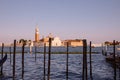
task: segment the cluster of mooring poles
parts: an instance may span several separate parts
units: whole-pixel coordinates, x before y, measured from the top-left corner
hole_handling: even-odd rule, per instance
[[[106,59],[108,62],[112,63],[114,70],[114,74],[113,79],[116,80],[117,80],[117,66],[119,69],[119,73],[120,73],[120,55],[117,55],[116,52],[116,42],[117,41],[113,40],[113,52],[112,53],[114,54],[108,55],[107,50],[107,46],[105,47],[105,51],[103,48],[102,53],[106,56],[108,56]],[[112,58],[114,60],[109,61],[109,58],[111,59]],[[120,74],[119,74],[119,78],[120,78]],[[112,57],[109,57],[109,56],[110,56]]]
[[[52,45],[51,44],[52,40],[53,39],[49,38],[49,42],[48,55],[48,68],[47,72],[48,70],[47,75],[47,79],[46,76],[46,43],[44,43],[44,69],[43,73],[44,75],[43,79],[45,80],[47,80],[45,79],[50,80],[50,74],[51,60],[51,49]],[[83,41],[83,68],[82,75],[83,77],[82,78],[83,80],[87,80],[88,78],[87,73],[88,75],[87,70],[88,70],[87,67],[87,42],[85,38]],[[13,74],[13,80],[15,80],[15,76],[16,64],[16,40],[14,40],[13,55],[13,72],[12,70]],[[66,80],[68,80],[69,72],[68,66],[69,67],[68,65],[69,61],[68,62],[69,58],[69,42],[67,42],[66,57]],[[22,66],[22,79],[24,79],[24,57],[25,49],[25,45],[23,42],[22,49],[22,64],[21,62]],[[92,76],[92,70],[91,55],[91,41],[90,44],[90,52],[89,50],[90,56],[89,55],[90,59],[90,79],[92,80],[93,79]],[[12,55],[11,47],[9,47],[10,59],[10,65],[12,61],[11,58],[11,53]],[[2,45],[1,60],[3,58],[3,54],[4,44],[2,44]],[[35,46],[35,60],[36,62],[37,50],[37,46]],[[1,74],[3,74],[3,68],[1,65]]]
[[[48,63],[47,70],[48,68],[47,77],[46,74],[46,43],[44,43],[44,66],[43,64],[44,68],[43,73],[44,74],[43,79],[45,80],[47,80],[45,79],[50,80],[50,76],[51,62],[51,51],[52,43],[51,45],[52,41],[52,38],[49,38],[49,42],[48,55]],[[87,40],[85,39],[83,39],[83,52],[82,56],[83,54],[83,58],[82,73],[82,80],[88,80],[88,66],[87,62],[88,64],[87,55],[88,51],[87,50],[88,45],[87,44]],[[68,67],[69,59],[69,42],[67,42],[66,55],[66,80],[70,79],[69,78],[69,65]],[[16,40],[14,40],[13,55],[13,72],[12,70],[13,74],[13,80],[15,80],[15,76],[16,62]],[[89,53],[89,60],[90,64],[89,67],[90,65],[89,69],[90,73],[89,71],[90,75],[90,80],[93,80],[92,73],[92,55],[91,57],[92,49],[92,45],[91,47],[92,42],[90,40]],[[22,66],[22,79],[24,79],[24,57],[25,49],[25,45],[23,42],[22,49],[22,64],[21,62]],[[116,54],[115,49],[115,40],[113,41],[114,47],[113,45],[114,60],[114,80],[116,80],[116,57],[114,56],[116,56],[115,52]],[[2,42],[1,59],[3,59],[3,55],[4,51],[3,52],[4,48],[4,44]],[[12,61],[11,58],[11,53],[12,55],[11,47],[9,47],[10,59],[10,65]],[[35,46],[35,60],[36,62],[37,50],[37,46]],[[3,66],[1,66],[1,76],[3,73]]]
[[[87,40],[85,38],[83,41],[83,67],[82,76],[82,80],[88,80],[88,70],[87,57]],[[91,54],[92,52],[92,48],[91,44],[92,44],[90,40],[89,52],[89,56],[90,66],[90,80],[93,80],[92,73],[92,64],[91,60],[92,60]]]
[[[83,70],[82,73],[83,73],[82,77],[83,75],[82,79],[84,80],[88,80],[88,76],[86,75],[88,75],[87,70],[88,70],[87,63],[87,41],[85,38],[83,41]],[[51,37],[49,40],[49,44],[48,57],[48,73],[47,80],[50,80],[50,72],[51,58]],[[68,67],[70,66],[68,66],[69,60],[68,62],[69,58],[69,42],[67,42],[66,56],[66,80],[70,79],[68,78],[69,76],[69,71]],[[92,58],[91,55],[92,51],[91,40],[90,42],[89,51],[89,55],[90,59],[89,57],[90,61],[90,79],[93,80],[92,73],[92,61],[91,63]],[[45,74],[46,69],[45,71],[45,67],[46,61],[45,63],[46,59],[45,61],[46,57],[46,44],[44,44],[44,80],[46,79],[45,76],[46,72]]]

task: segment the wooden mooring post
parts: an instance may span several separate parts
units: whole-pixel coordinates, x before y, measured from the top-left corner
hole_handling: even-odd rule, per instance
[[[36,60],[36,56],[37,50],[37,46],[35,44],[35,62]]]
[[[46,66],[46,43],[44,43],[44,76],[43,80],[46,80],[46,68],[45,70]]]
[[[2,48],[1,59],[3,59],[4,47],[4,43],[2,43]],[[1,66],[1,75],[3,75],[3,66]]]
[[[113,42],[113,50],[114,56],[113,54],[114,58],[114,80],[116,80],[116,56],[115,58],[116,54],[115,47],[116,43],[114,39]]]
[[[83,39],[83,69],[82,76],[82,80],[87,80],[87,43],[86,39]]]
[[[93,80],[92,73],[92,64],[91,60],[92,60],[91,54],[92,50],[92,45],[91,47],[92,42],[90,40],[90,47],[89,51],[90,49],[89,53],[90,65],[90,79]]]
[[[119,80],[120,78],[120,57],[119,59]]]
[[[48,58],[48,80],[50,80],[50,71],[51,59],[51,42],[52,38],[49,38],[49,45]]]
[[[14,49],[13,54],[13,80],[15,80],[15,67],[16,63],[15,65],[16,61],[16,40],[14,40],[14,47],[13,51]]]
[[[104,55],[104,45],[103,47],[104,44],[102,42],[102,55]]]
[[[67,51],[66,64],[66,80],[68,80],[68,64],[69,52],[68,54],[69,48],[69,43],[67,41]]]
[[[11,46],[9,47],[10,55],[10,66],[11,64]]]
[[[25,44],[23,42],[22,51],[22,80],[24,77],[24,52]]]

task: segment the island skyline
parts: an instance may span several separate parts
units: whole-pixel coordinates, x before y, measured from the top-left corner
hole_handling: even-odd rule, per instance
[[[111,41],[113,40],[120,41],[119,35],[120,25],[119,20],[120,22],[120,1],[116,0],[116,1],[111,0],[107,1],[108,0],[104,1],[103,0],[99,1],[90,0],[92,1],[86,1],[80,0],[82,1],[76,0],[77,1],[70,0],[62,1],[50,0],[52,1],[45,0],[47,1],[42,0],[38,0],[32,1],[34,0],[26,1],[22,0],[18,1],[14,0],[9,1],[7,0],[1,0],[0,3],[0,8],[1,12],[0,17],[0,42],[3,43],[9,43],[13,42],[14,39],[18,40],[22,38],[29,40],[34,40],[34,30],[37,24],[39,26],[41,37],[43,36],[47,36],[50,33],[54,34],[55,36],[59,36],[62,40],[69,39],[87,39],[88,41],[92,41],[95,43],[101,43],[107,41]]]

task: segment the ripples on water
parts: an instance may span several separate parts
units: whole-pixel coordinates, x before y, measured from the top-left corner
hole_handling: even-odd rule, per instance
[[[37,54],[37,59],[35,63],[35,54],[32,54],[26,53],[25,56],[24,78],[24,80],[43,80],[43,64],[44,66],[43,59],[43,54]],[[93,80],[113,80],[114,74],[114,70],[110,64],[105,61],[105,57],[101,54],[92,54],[92,59],[93,75]],[[52,54],[51,57],[51,68],[50,79],[53,80],[66,80],[66,54]],[[69,71],[68,76],[69,74],[69,80],[82,80],[82,65],[83,63],[82,58],[82,54],[69,54],[69,61],[68,66],[69,64]],[[14,65],[10,65],[10,58],[8,53],[8,58],[4,65],[2,66],[4,67],[3,70],[4,76],[0,77],[1,80],[12,80],[12,66]],[[15,72],[16,77],[15,80],[22,80],[21,77],[22,72],[21,70],[22,66],[21,63],[21,59],[22,55],[21,54],[17,54],[16,57],[16,74]],[[90,80],[89,71],[89,60],[88,62],[88,79]],[[46,80],[47,78],[47,62],[48,60],[46,59]],[[119,78],[118,74],[120,73],[117,70],[117,78]],[[64,51],[67,49],[63,48],[61,49]],[[46,58],[49,57],[46,54]],[[98,49],[100,52],[101,50],[102,49]],[[95,50],[96,51],[98,50],[97,49]],[[78,50],[77,48],[76,50]],[[89,59],[89,57],[87,58]]]

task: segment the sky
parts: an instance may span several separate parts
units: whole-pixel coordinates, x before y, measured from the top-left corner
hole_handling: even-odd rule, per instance
[[[60,37],[61,40],[70,39],[86,39],[89,41],[93,41],[93,43],[101,43],[105,41],[111,41],[115,40],[120,41],[119,33],[120,31],[120,0],[0,0],[0,43],[12,43],[14,39],[18,40],[22,38],[25,39],[30,40],[28,39],[34,40],[35,30],[37,24],[40,32],[40,38],[44,37],[51,33],[55,36]]]

